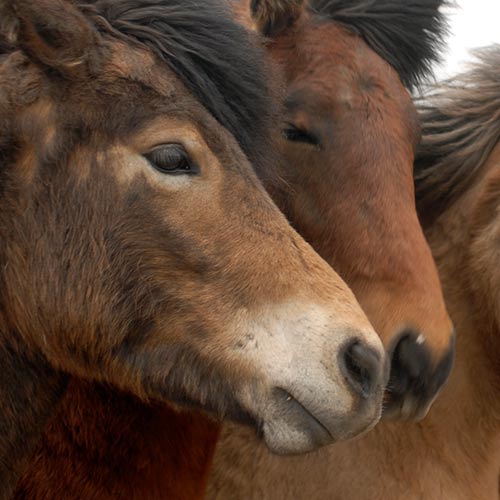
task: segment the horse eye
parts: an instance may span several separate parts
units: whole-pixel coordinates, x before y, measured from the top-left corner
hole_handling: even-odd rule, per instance
[[[316,136],[310,132],[302,129],[298,128],[291,124],[289,124],[282,132],[284,138],[289,141],[293,142],[297,142],[309,144],[319,147],[320,146],[320,142]]]
[[[162,173],[174,175],[189,174],[199,174],[199,167],[192,162],[184,148],[178,144],[160,145],[149,152],[143,155],[155,169]]]

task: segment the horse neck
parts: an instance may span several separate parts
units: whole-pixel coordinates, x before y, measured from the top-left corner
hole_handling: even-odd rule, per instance
[[[1,369],[0,382],[0,400],[2,404],[0,415],[0,500],[10,499],[19,476],[25,468],[35,449],[48,419],[53,413],[64,391],[65,379],[63,375],[54,371],[41,356],[31,353],[19,342],[15,340],[15,335],[7,329],[5,322],[0,316],[0,365]]]
[[[471,223],[475,207],[493,168],[499,169],[500,146],[497,146],[490,165],[486,164],[482,173],[462,196],[438,218],[426,233],[439,271],[448,311],[454,323],[457,339],[455,364],[449,381],[443,393],[436,402],[429,416],[429,425],[441,425],[443,435],[456,436],[464,435],[468,438],[460,441],[459,449],[455,451],[455,456],[462,454],[463,461],[469,461],[472,468],[477,468],[481,463],[483,471],[498,467],[500,456],[500,422],[497,415],[500,410],[498,391],[500,384],[500,373],[498,369],[498,357],[500,353],[500,331],[494,314],[484,303],[484,298],[477,294],[477,276],[472,267],[477,256],[471,251]]]
[[[484,230],[481,225],[482,203],[487,197],[492,180],[498,181],[500,170],[500,144],[498,144],[480,172],[461,197],[455,202],[427,229],[426,234],[438,268],[448,309],[453,320],[457,334],[457,361],[453,370],[468,376],[474,385],[474,390],[462,396],[480,407],[485,405],[483,392],[489,394],[500,386],[500,373],[498,369],[498,359],[500,355],[500,330],[498,320],[499,316],[494,309],[498,304],[489,304],[490,283],[478,275],[478,261],[484,261],[494,276],[496,269],[491,269],[491,265],[497,265],[489,260],[484,260],[484,247],[481,245],[479,252],[475,240],[482,242]],[[484,239],[487,250],[497,250],[491,246],[496,244],[488,235]],[[477,377],[484,377],[484,383],[477,387]],[[485,404],[491,411],[491,405],[489,401]],[[492,211],[492,207],[487,206],[487,212]],[[495,205],[499,195],[495,194]]]
[[[97,500],[109,500],[117,498],[141,499],[145,498],[187,500],[201,500],[204,496],[209,471],[219,432],[219,425],[198,412],[179,411],[162,404],[147,405],[134,397],[111,388],[73,379],[58,413],[49,424],[34,458],[19,484],[14,499],[26,498],[29,492],[36,492],[36,498],[57,498],[61,500],[80,498],[93,498]],[[55,485],[52,479],[56,474],[59,479]]]
[[[9,231],[13,231],[11,223],[12,214],[4,200],[2,180],[0,179],[0,400],[1,404],[0,419],[0,500],[10,498],[18,477],[25,467],[34,450],[48,419],[56,409],[58,403],[64,392],[66,382],[64,375],[53,369],[41,353],[30,346],[24,336],[20,335],[19,322],[14,317],[15,304],[24,304],[23,297],[14,295],[20,293],[15,286],[8,292],[8,269],[14,275],[20,274],[8,256],[16,250],[7,250]],[[40,332],[31,332],[33,338]],[[4,166],[0,160],[0,169]]]

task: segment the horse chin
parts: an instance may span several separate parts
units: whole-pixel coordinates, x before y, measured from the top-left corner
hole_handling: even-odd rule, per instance
[[[303,454],[338,441],[347,440],[367,432],[377,424],[381,416],[381,410],[379,406],[368,405],[365,401],[361,402],[358,409],[348,414],[337,415],[332,409],[319,409],[317,404],[304,404],[283,389],[274,389],[273,394],[273,399],[271,404],[267,406],[260,430],[264,442],[271,452],[280,455],[292,455]]]
[[[384,405],[382,416],[382,420],[387,421],[393,420],[417,422],[421,421],[426,417],[439,393],[438,391],[435,396],[424,404],[417,398],[410,394],[407,395],[400,400]]]
[[[277,393],[281,393],[281,401],[277,400],[270,410],[271,415],[265,419],[262,428],[263,439],[270,451],[276,454],[289,455],[305,453],[330,443],[335,440],[328,428],[304,406],[300,402],[284,391],[278,388]]]

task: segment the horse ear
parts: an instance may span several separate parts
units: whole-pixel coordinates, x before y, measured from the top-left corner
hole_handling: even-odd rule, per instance
[[[94,27],[76,7],[67,0],[0,0],[0,14],[4,19],[2,26],[7,25],[11,40],[20,48],[25,51],[30,58],[44,65],[57,70],[65,76],[72,76],[88,66],[92,58],[96,58],[99,35]]]
[[[252,17],[259,31],[266,36],[271,37],[277,36],[280,32],[294,24],[300,16],[305,6],[305,0],[251,0],[250,7]]]

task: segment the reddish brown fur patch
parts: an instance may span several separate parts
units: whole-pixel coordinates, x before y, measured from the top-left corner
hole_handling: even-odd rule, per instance
[[[284,144],[283,149],[289,168],[288,180],[295,194],[285,201],[286,211],[296,227],[316,249],[349,283],[387,346],[407,327],[423,333],[435,363],[449,350],[452,327],[445,309],[440,286],[433,260],[419,224],[415,210],[412,171],[414,147],[419,135],[416,112],[408,92],[402,85],[396,72],[367,46],[363,40],[349,31],[330,22],[319,22],[313,18],[305,16],[295,27],[273,41],[270,50],[275,59],[284,65],[289,86],[289,121],[299,128],[311,131],[324,141],[322,150],[314,150],[301,145]]]
[[[61,408],[50,424],[41,443],[42,454],[38,453],[32,464],[32,472],[19,483],[15,498],[27,498],[34,500],[45,498],[110,500],[125,499],[135,500],[152,499],[185,500],[202,499],[208,477],[209,466],[219,431],[219,425],[198,413],[178,410],[162,405],[146,405],[132,396],[119,393],[115,389],[88,384],[74,380]]]

